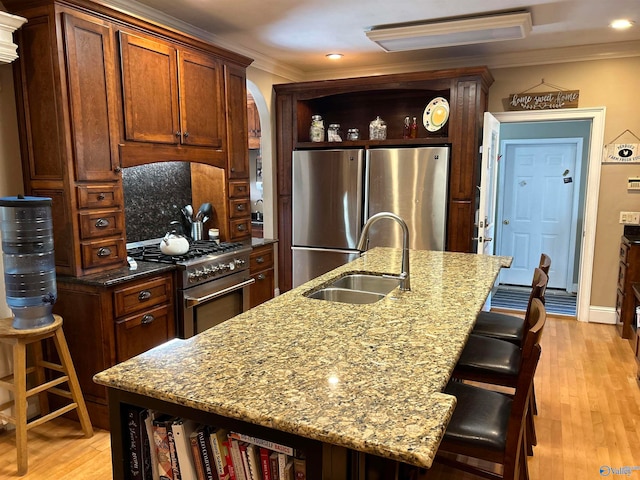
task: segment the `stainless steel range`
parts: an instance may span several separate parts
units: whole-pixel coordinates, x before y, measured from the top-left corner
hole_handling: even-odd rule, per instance
[[[159,247],[161,239],[127,244],[128,255],[135,260],[174,264],[177,268],[177,331],[180,338],[188,338],[249,309],[249,286],[256,281],[250,277],[249,266],[251,247],[241,243],[220,243],[204,240],[193,242],[186,254],[174,256],[162,254]]]

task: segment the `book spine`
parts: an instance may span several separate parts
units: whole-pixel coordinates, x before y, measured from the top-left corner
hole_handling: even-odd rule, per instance
[[[260,462],[262,473],[263,480],[272,480],[271,468],[270,463],[270,451],[264,447],[260,447]]]
[[[142,465],[142,442],[140,436],[141,427],[140,424],[140,415],[139,410],[135,407],[128,407],[126,410],[126,427],[128,447],[128,477],[132,480],[143,480]]]
[[[295,480],[306,480],[306,460],[299,458],[293,458],[293,464]]]
[[[216,480],[217,476],[214,478],[214,468],[213,461],[211,457],[211,451],[209,446],[207,445],[208,441],[208,436],[206,433],[206,428],[202,428],[198,430],[197,437],[203,464],[205,475],[206,480]]]
[[[168,439],[171,468],[173,472],[173,480],[181,480],[180,470],[179,468],[178,459],[175,446],[175,441],[171,425],[169,422],[166,429]]]
[[[287,455],[282,453],[278,453],[278,470],[279,480],[289,480],[286,476],[286,466],[288,462],[288,457]]]
[[[287,446],[266,440],[259,438],[236,432],[230,432],[229,435],[230,437],[240,441],[250,443],[262,447],[278,452],[284,453],[290,456],[294,456],[297,452],[291,447]]]
[[[155,417],[155,413],[153,411],[149,410],[147,415],[145,419],[145,424],[146,432],[149,443],[150,457],[151,471],[151,475],[150,479],[155,480],[160,480],[158,468],[158,460],[156,447],[154,442],[153,433],[153,421]]]
[[[225,440],[223,443],[224,445],[225,459],[229,475],[229,480],[238,480],[235,472],[235,467],[233,464],[231,457],[231,446],[229,440]]]
[[[206,480],[204,468],[202,460],[200,453],[200,448],[198,442],[197,435],[197,431],[190,435],[190,441],[192,456],[193,456],[197,479],[200,480]]]
[[[162,422],[154,421],[153,428],[153,436],[157,454],[158,462],[158,471],[160,480],[173,480],[173,472],[171,467],[171,463],[166,425]]]
[[[224,442],[227,436],[227,432],[220,429],[216,429],[210,433],[210,441],[212,449],[214,462],[217,470],[218,476],[220,480],[226,480],[228,477],[228,471],[224,451]]]
[[[237,480],[248,480],[245,474],[244,467],[242,460],[242,457],[240,453],[239,444],[237,440],[229,438],[231,445],[231,456],[234,467]]]
[[[191,451],[189,435],[194,430],[194,422],[189,420],[177,419],[172,423],[172,429],[175,446],[176,455],[180,473],[182,480],[197,480],[194,461]]]
[[[270,463],[270,471],[272,478],[272,480],[279,480],[278,463],[278,453],[276,452],[271,452],[269,457]]]
[[[139,421],[139,432],[141,440],[142,460],[142,478],[145,480],[153,480],[153,460],[151,454],[152,449],[151,447],[152,439],[147,430],[147,419],[151,417],[151,412],[147,409],[140,410]]]
[[[245,475],[248,480],[255,480],[251,474],[247,453],[247,442],[239,442],[239,448],[241,456],[242,463],[244,467]]]

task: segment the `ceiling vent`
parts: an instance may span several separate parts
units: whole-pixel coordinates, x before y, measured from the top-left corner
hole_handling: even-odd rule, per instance
[[[415,50],[501,41],[521,39],[526,37],[532,29],[531,15],[528,11],[495,15],[442,21],[376,26],[365,32],[368,38],[379,45],[384,51],[391,52]]]
[[[13,42],[13,32],[25,23],[27,19],[1,11],[0,12],[0,64],[13,62],[18,57],[17,52],[17,46]]]

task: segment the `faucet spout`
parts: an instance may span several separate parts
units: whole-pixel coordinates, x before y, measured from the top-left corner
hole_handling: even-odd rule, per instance
[[[400,286],[400,290],[405,291],[410,291],[409,242],[409,231],[406,223],[402,218],[395,214],[390,212],[380,212],[370,217],[364,226],[357,246],[356,248],[362,252],[366,251],[368,247],[368,237],[371,226],[381,219],[386,218],[392,219],[401,226],[403,235],[402,258],[402,268],[399,277],[401,279]]]

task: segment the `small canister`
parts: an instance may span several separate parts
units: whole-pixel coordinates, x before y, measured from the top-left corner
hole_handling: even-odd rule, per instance
[[[342,137],[340,129],[340,124],[333,123],[335,124],[330,124],[327,133],[327,138],[329,142],[340,142],[342,141]]]
[[[347,140],[353,141],[355,140],[359,140],[359,129],[355,128],[349,128],[347,132]]]
[[[219,234],[219,229],[215,228],[212,228],[208,230],[208,236],[209,240],[214,242],[218,244],[220,243]]]
[[[387,134],[387,127],[386,122],[378,116],[374,120],[370,122],[369,131],[370,136],[370,140],[386,140]]]
[[[320,115],[312,115],[312,120],[310,128],[310,142],[324,142],[324,123]]]

